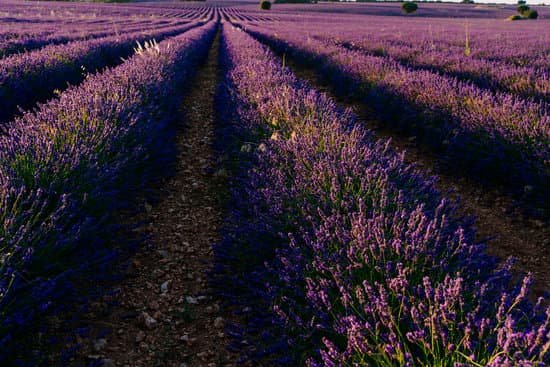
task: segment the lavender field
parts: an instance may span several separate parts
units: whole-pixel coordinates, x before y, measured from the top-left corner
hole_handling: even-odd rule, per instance
[[[419,3],[416,10],[406,14],[401,3],[259,3],[251,0],[106,3],[0,0],[0,366],[327,366],[541,367],[550,362],[550,7],[527,4],[528,10],[513,4]]]

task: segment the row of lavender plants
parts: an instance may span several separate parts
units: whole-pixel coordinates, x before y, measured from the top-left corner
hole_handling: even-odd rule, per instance
[[[122,33],[131,33],[150,28],[157,27],[177,26],[182,24],[186,21],[178,20],[168,24],[164,21],[151,21],[141,20],[137,21],[130,19],[122,19],[105,21],[98,24],[97,22],[73,22],[65,23],[61,21],[53,23],[57,30],[51,31],[52,23],[41,26],[45,29],[39,30],[29,29],[22,31],[17,27],[19,22],[15,24],[13,31],[6,34],[0,34],[0,58],[16,53],[38,49],[48,45],[68,43],[72,41],[91,39],[116,35]]]
[[[441,151],[450,167],[463,170],[476,179],[502,184],[514,191],[529,194],[536,206],[547,206],[546,200],[548,191],[550,147],[550,117],[547,103],[529,101],[504,93],[492,93],[456,79],[426,71],[413,70],[386,58],[367,55],[340,47],[327,45],[291,28],[275,31],[268,28],[249,25],[247,29],[260,39],[282,52],[289,53],[299,61],[306,63],[331,80],[340,93],[358,97],[374,108],[382,119],[389,124],[394,123]]]
[[[542,366],[550,362],[550,308],[544,306],[542,297],[535,306],[526,299],[531,276],[516,284],[510,272],[510,262],[499,263],[485,253],[483,244],[475,243],[473,222],[459,218],[455,206],[434,188],[434,178],[425,177],[390,149],[387,141],[377,140],[362,127],[357,125],[351,112],[337,107],[329,98],[306,85],[280,64],[272,53],[244,32],[224,23],[221,56],[226,73],[226,87],[219,101],[231,99],[235,108],[229,116],[225,108],[226,123],[221,131],[241,157],[241,165],[234,170],[231,210],[222,241],[214,248],[218,264],[213,281],[242,322],[230,329],[244,355],[266,365],[355,366]]]
[[[411,39],[409,44],[404,44],[403,40],[396,42],[392,40],[379,40],[376,35],[358,37],[354,36],[335,36],[329,35],[318,37],[328,43],[340,45],[353,50],[359,50],[371,55],[388,57],[396,60],[412,68],[428,70],[452,76],[465,81],[471,81],[480,87],[490,89],[494,91],[503,91],[515,94],[525,98],[550,101],[550,74],[545,70],[534,67],[520,67],[506,63],[471,57],[469,45],[464,46],[457,52],[451,52],[435,47],[433,42],[422,42],[417,39]]]
[[[89,40],[72,42],[65,45],[56,45],[48,46],[40,50],[14,55],[0,60],[0,123],[8,121],[21,109],[28,109],[38,102],[43,101],[53,96],[55,91],[65,89],[68,84],[80,83],[87,75],[105,67],[120,64],[124,58],[131,55],[139,42],[150,41],[154,39],[159,40],[182,33],[202,23],[192,22],[187,24],[157,29],[153,29]]]
[[[166,158],[170,143],[170,123],[179,108],[182,94],[200,59],[205,56],[216,29],[214,21],[201,26],[139,53],[120,66],[88,78],[80,86],[71,88],[36,111],[27,113],[9,124],[7,135],[0,137],[0,285],[0,365],[11,365],[20,356],[28,357],[31,353],[22,343],[44,325],[44,316],[58,314],[86,297],[86,289],[97,281],[107,279],[113,270],[113,261],[118,253],[125,251],[125,242],[116,236],[117,228],[112,223],[114,213],[128,203],[128,193],[135,193],[152,172],[148,167]]]

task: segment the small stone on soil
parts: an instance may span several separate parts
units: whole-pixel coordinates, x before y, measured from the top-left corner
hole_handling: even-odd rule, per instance
[[[161,287],[161,292],[163,293],[167,293],[169,288],[170,281],[164,281],[166,282],[162,283],[160,289]]]
[[[157,320],[156,320],[147,313],[143,311],[142,315],[142,319],[143,323],[148,329],[152,329],[156,327],[157,325]]]

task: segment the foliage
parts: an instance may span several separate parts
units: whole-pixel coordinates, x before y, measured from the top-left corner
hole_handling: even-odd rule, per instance
[[[409,1],[402,3],[401,8],[404,13],[409,14],[413,13],[418,9],[418,5],[416,3]]]
[[[269,1],[263,0],[262,2],[261,0],[260,6],[262,10],[270,10],[271,8],[271,2]]]
[[[538,13],[537,11],[533,9],[530,9],[528,10],[522,14],[525,18],[530,19],[537,19],[538,17]]]

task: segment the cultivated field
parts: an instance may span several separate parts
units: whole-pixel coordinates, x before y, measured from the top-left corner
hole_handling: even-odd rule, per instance
[[[88,3],[0,0],[0,366],[9,366],[487,366],[546,366],[550,361],[550,9],[534,5],[520,17],[514,5],[420,3],[416,12],[404,14],[399,3],[349,3],[273,4],[269,10],[247,1]]]

